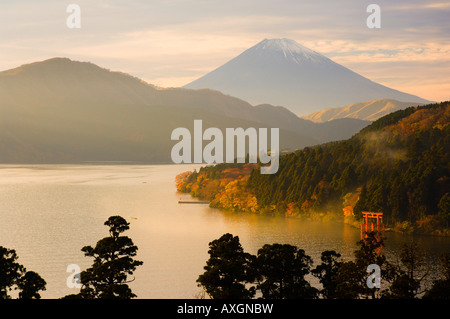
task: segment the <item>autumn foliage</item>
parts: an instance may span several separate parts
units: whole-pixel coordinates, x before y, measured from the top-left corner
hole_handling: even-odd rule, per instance
[[[372,211],[383,212],[384,222],[394,229],[397,225],[406,231],[410,228],[422,233],[448,234],[450,229],[450,101],[409,108],[386,115],[365,128],[350,139],[308,147],[281,157],[279,171],[275,174],[261,174],[256,164],[223,164],[205,167],[198,172],[186,172],[177,176],[177,190],[210,201],[210,206],[237,211],[243,211],[302,217],[331,216],[336,213],[348,222],[360,218],[362,211]]]
[[[221,164],[214,166],[202,167],[199,172],[184,172],[176,176],[176,180],[177,190],[181,192],[189,193],[193,196],[206,200],[210,200],[210,207],[222,208],[239,212],[258,212],[259,206],[256,198],[247,187],[247,181],[253,169],[257,168],[257,164],[245,164],[241,165],[231,164]]]

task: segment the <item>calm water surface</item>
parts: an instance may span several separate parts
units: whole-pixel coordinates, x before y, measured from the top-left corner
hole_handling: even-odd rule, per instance
[[[102,224],[111,215],[122,215],[130,224],[130,230],[124,234],[131,237],[139,248],[137,258],[145,263],[135,273],[136,280],[130,285],[134,293],[140,298],[193,298],[201,289],[196,286],[196,280],[208,258],[208,243],[227,232],[238,235],[245,250],[254,254],[266,243],[287,243],[299,246],[319,264],[321,251],[332,249],[341,253],[345,259],[353,259],[353,252],[360,235],[358,230],[347,225],[315,222],[303,222],[298,220],[255,215],[230,213],[210,208],[206,205],[178,204],[178,199],[189,199],[189,195],[176,193],[174,178],[178,173],[200,167],[193,165],[0,165],[0,245],[17,251],[20,263],[30,270],[38,272],[47,282],[47,290],[41,294],[43,298],[58,298],[78,291],[67,287],[66,280],[69,275],[66,271],[69,264],[78,264],[83,270],[91,265],[92,259],[84,256],[80,249],[86,245],[94,245],[100,239],[108,235],[108,228]],[[423,236],[414,238],[429,255],[430,265],[436,264],[436,255],[450,250],[450,239]],[[408,243],[412,237],[389,233],[386,248],[386,255],[396,255],[404,243]]]

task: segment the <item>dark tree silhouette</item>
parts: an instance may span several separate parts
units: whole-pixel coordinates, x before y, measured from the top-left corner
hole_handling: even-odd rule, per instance
[[[312,259],[304,253],[305,251],[294,246],[286,244],[273,244],[271,245],[265,244],[258,252],[255,264],[256,270],[260,281],[257,286],[261,291],[264,299],[284,299],[305,298],[310,299],[316,297],[318,292],[316,288],[311,287],[305,277],[310,271],[312,263]]]
[[[363,240],[358,242],[360,248],[354,251],[354,260],[342,262],[340,254],[332,250],[323,251],[321,255],[321,264],[311,271],[312,259],[303,250],[288,244],[265,244],[254,256],[244,252],[237,237],[227,233],[220,238],[209,243],[210,258],[204,268],[205,272],[196,280],[211,298],[246,299],[254,297],[259,291],[264,299],[307,299],[318,298],[319,294],[326,299],[352,299],[371,298],[404,299],[415,298],[422,293],[422,281],[427,273],[427,265],[415,245],[405,246],[399,257],[402,264],[390,263],[384,254],[384,239],[378,232],[368,232]],[[450,299],[450,254],[441,257],[443,278],[435,281],[433,285],[422,298]],[[380,267],[381,286],[373,287],[369,283],[373,278],[368,266],[374,264]],[[312,287],[306,278],[309,273],[315,276],[323,286],[322,291]]]
[[[337,281],[337,275],[342,264],[340,260],[341,255],[334,251],[327,250],[321,253],[321,259],[322,263],[315,268],[312,272],[313,275],[318,278],[320,283],[322,284],[323,288],[320,292],[323,298],[329,299],[333,299],[337,297],[336,293]]]
[[[367,285],[367,279],[369,275],[367,272],[367,267],[372,264],[376,264],[380,267],[382,276],[386,276],[390,274],[390,271],[383,271],[389,268],[389,265],[383,252],[384,246],[384,239],[378,236],[376,232],[368,232],[365,238],[358,242],[361,248],[354,252],[355,260],[342,263],[337,274],[337,282],[336,291],[338,298],[348,299],[365,298],[369,297],[374,298],[380,298],[381,289],[377,288],[369,288]]]
[[[206,291],[211,298],[216,299],[248,299],[253,297],[255,293],[255,287],[246,288],[246,284],[253,282],[254,278],[251,266],[253,258],[251,254],[245,253],[239,241],[239,237],[228,233],[209,243],[210,248],[208,252],[210,256],[204,268],[205,272],[198,277],[197,281],[202,288]]]
[[[430,271],[425,259],[423,257],[424,253],[419,250],[417,245],[413,243],[409,245],[404,245],[399,256],[400,257],[401,265],[397,266],[394,274],[389,293],[386,294],[385,298],[408,299],[413,299],[424,292],[422,284],[427,276],[428,276]]]
[[[9,291],[18,290],[19,294],[18,295],[20,299],[41,299],[39,292],[45,290],[46,282],[36,272],[30,271],[26,271],[25,267],[17,262],[18,257],[16,251],[12,249],[8,249],[4,247],[0,246],[0,299],[10,299]]]
[[[128,276],[133,274],[137,267],[144,263],[131,258],[135,256],[138,248],[129,237],[119,235],[129,229],[129,224],[125,219],[120,216],[111,216],[104,224],[109,227],[109,236],[98,241],[95,247],[87,246],[83,247],[82,250],[86,256],[95,258],[92,267],[82,272],[80,276],[82,287],[79,294],[66,296],[66,298],[96,298],[109,299],[113,298],[128,299],[136,297],[128,285],[129,281]]]
[[[19,293],[19,299],[40,299],[39,290],[45,290],[46,283],[44,279],[43,279],[35,272],[31,271],[27,271],[18,281],[18,286],[21,291]]]
[[[354,261],[348,261],[343,263],[340,267],[336,278],[337,282],[336,289],[336,294],[337,298],[342,299],[355,299],[359,298],[361,291],[361,287],[365,272],[360,268],[357,265]]]
[[[442,272],[443,278],[434,281],[433,285],[429,291],[427,291],[423,297],[425,299],[450,299],[450,254],[440,255],[440,259],[442,266]]]

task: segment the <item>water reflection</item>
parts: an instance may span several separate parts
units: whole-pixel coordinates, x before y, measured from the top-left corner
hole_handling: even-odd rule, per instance
[[[198,169],[200,165],[36,165],[30,166],[0,165],[0,245],[17,250],[20,263],[37,272],[47,281],[47,290],[41,294],[45,298],[56,298],[75,292],[66,287],[67,265],[78,264],[83,270],[93,262],[84,256],[80,250],[84,245],[95,245],[96,241],[108,235],[104,221],[111,215],[121,215],[131,223],[128,234],[139,248],[137,259],[144,261],[144,265],[138,268],[132,290],[141,298],[192,298],[200,291],[195,282],[208,258],[208,243],[227,232],[239,236],[245,250],[254,254],[265,244],[286,243],[298,246],[311,256],[316,264],[320,262],[320,253],[325,250],[336,250],[346,259],[352,259],[360,236],[359,229],[343,224],[300,221],[296,219],[250,214],[241,214],[212,209],[206,205],[178,204],[178,200],[190,196],[176,193],[174,179],[177,174],[187,170]],[[437,254],[449,250],[450,242],[449,238],[422,237],[416,238],[435,262]],[[397,255],[403,244],[416,237],[387,233],[386,253]]]

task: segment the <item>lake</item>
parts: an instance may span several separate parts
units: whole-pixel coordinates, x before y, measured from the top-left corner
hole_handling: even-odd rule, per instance
[[[320,253],[331,248],[341,253],[346,260],[353,259],[353,251],[358,248],[356,243],[360,238],[359,229],[339,223],[305,222],[297,219],[233,213],[211,208],[203,204],[179,204],[178,199],[191,200],[189,195],[176,192],[174,178],[178,173],[198,168],[202,165],[85,165],[0,165],[0,246],[15,249],[19,257],[18,262],[41,275],[47,281],[47,290],[41,293],[42,298],[59,298],[79,291],[67,287],[66,280],[70,274],[66,271],[69,264],[78,264],[82,270],[92,265],[92,259],[84,256],[80,249],[87,245],[94,246],[99,239],[108,236],[108,227],[103,224],[109,216],[120,215],[130,222],[130,230],[123,234],[129,236],[139,248],[137,258],[145,263],[135,271],[135,281],[129,284],[138,298],[194,298],[201,290],[195,282],[208,258],[208,243],[227,232],[239,236],[243,249],[254,255],[264,244],[287,243],[303,248],[313,259],[315,264],[320,263]],[[389,257],[397,255],[403,244],[415,239],[426,253],[430,265],[437,267],[437,254],[450,251],[450,239],[430,236],[408,236],[387,232],[386,253]]]

